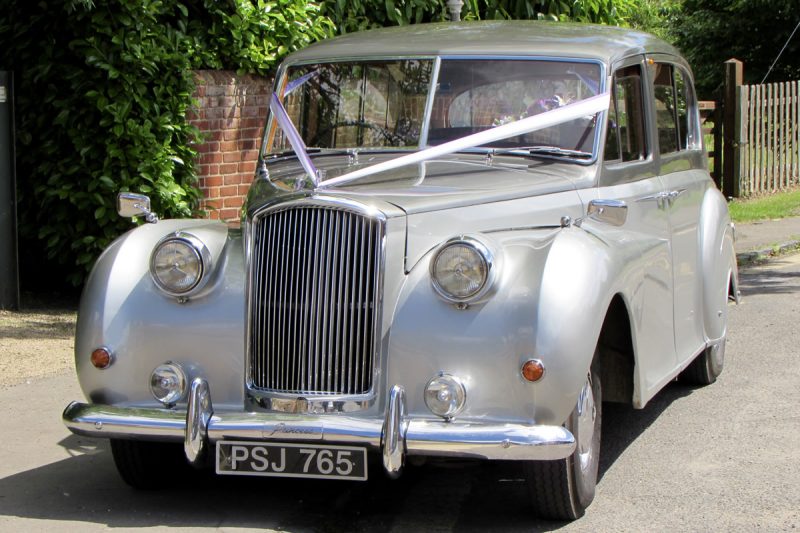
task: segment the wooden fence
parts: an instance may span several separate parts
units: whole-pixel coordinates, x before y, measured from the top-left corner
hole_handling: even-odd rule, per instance
[[[742,85],[737,88],[737,130],[735,135],[737,147],[740,152],[738,159],[740,195],[745,196],[782,190],[797,186],[800,182],[800,81],[758,85]]]
[[[743,63],[734,58],[725,62],[725,79],[722,106],[722,192],[728,197],[738,197],[765,194],[800,186],[800,81],[753,85],[743,85]]]

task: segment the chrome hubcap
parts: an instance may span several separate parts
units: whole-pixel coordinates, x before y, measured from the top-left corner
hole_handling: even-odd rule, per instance
[[[596,417],[596,407],[592,387],[592,380],[590,375],[579,396],[577,408],[577,452],[576,457],[580,464],[581,471],[588,469],[592,462],[595,451],[593,448],[595,421]]]

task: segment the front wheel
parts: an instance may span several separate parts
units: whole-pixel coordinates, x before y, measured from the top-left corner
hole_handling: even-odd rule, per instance
[[[564,426],[575,436],[576,448],[572,455],[566,459],[551,461],[527,461],[524,466],[528,485],[536,514],[543,518],[558,520],[574,520],[582,516],[594,497],[598,474],[601,437],[602,407],[602,394],[601,381],[595,358],[585,384],[581,390],[577,404]]]
[[[121,477],[128,485],[141,490],[153,490],[167,488],[177,481],[183,481],[195,474],[185,458],[182,444],[112,439],[110,443],[114,463]]]

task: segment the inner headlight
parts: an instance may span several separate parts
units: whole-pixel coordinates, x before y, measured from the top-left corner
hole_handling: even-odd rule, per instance
[[[480,296],[488,286],[493,266],[493,256],[486,246],[475,239],[466,237],[450,241],[440,248],[433,259],[431,266],[431,276],[433,285],[439,294],[449,301],[458,302],[465,302]]]
[[[167,406],[172,406],[183,397],[186,391],[186,385],[187,379],[186,374],[179,364],[168,362],[155,368],[151,374],[149,385],[151,392],[156,400]]]
[[[187,235],[180,235],[166,238],[156,246],[151,258],[151,274],[155,284],[170,295],[183,295],[196,287],[202,278],[206,266],[204,256],[205,247],[198,239]]]

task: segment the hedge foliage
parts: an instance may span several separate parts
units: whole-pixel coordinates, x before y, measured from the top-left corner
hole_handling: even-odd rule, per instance
[[[641,3],[651,0],[464,0],[461,16],[465,20],[517,19],[567,21],[622,25],[637,12]],[[335,23],[340,34],[385,26],[449,20],[446,0],[324,0],[321,4],[323,14],[328,15]]]
[[[297,0],[65,0],[58,2],[5,0],[0,11],[0,69],[15,72],[19,218],[23,288],[38,288],[46,281],[81,283],[97,256],[113,239],[130,227],[130,222],[117,216],[114,204],[117,192],[127,190],[150,194],[154,210],[163,217],[182,217],[196,214],[199,197],[194,168],[196,131],[186,119],[192,105],[193,69],[227,69],[267,75],[285,54],[333,34],[381,26],[447,20],[446,0],[323,0],[318,4]],[[462,15],[463,19],[529,18],[623,24],[641,0],[466,0]]]
[[[319,7],[300,0],[68,0],[64,2],[8,2],[0,12],[0,69],[15,72],[19,220],[23,287],[36,288],[49,279],[80,284],[99,253],[118,235],[130,228],[130,222],[117,216],[114,203],[117,192],[127,190],[150,194],[155,211],[166,218],[194,215],[199,197],[193,163],[198,132],[187,121],[194,88],[192,69],[223,68],[267,74],[285,54],[331,34],[334,26],[319,14]]]

